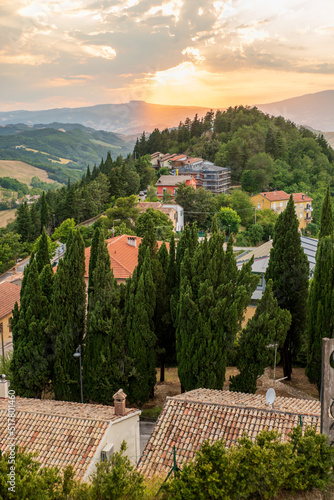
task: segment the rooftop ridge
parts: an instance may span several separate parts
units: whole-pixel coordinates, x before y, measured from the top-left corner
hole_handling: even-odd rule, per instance
[[[169,399],[181,403],[187,403],[204,405],[211,406],[216,406],[228,408],[239,408],[243,409],[250,410],[262,411],[268,413],[282,414],[298,416],[312,416],[317,418],[321,418],[319,414],[315,413],[300,412],[291,410],[286,410],[275,408],[263,408],[246,404],[241,402],[239,403],[235,402],[229,403],[218,403],[203,401],[187,399],[188,400],[177,399],[172,397],[168,397],[165,399]]]

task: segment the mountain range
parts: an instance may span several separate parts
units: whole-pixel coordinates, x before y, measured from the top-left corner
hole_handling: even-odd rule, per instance
[[[304,95],[276,102],[265,104],[258,104],[257,107],[262,111],[271,115],[277,116],[281,115],[286,119],[290,120],[298,125],[301,125],[325,132],[334,132],[334,90],[327,90],[317,93]]]
[[[156,128],[161,129],[175,127],[188,117],[193,118],[196,113],[201,117],[211,108],[195,106],[178,106],[154,104],[141,101],[131,101],[127,103],[115,104],[104,104],[86,107],[70,108],[58,108],[46,110],[32,111],[21,110],[17,111],[0,112],[0,121],[2,125],[22,123],[32,126],[38,124],[50,124],[54,122],[70,124],[78,124],[98,130],[104,130],[129,136],[136,136],[144,131],[151,132]],[[299,125],[307,126],[323,132],[334,132],[334,89],[300,96],[280,101],[256,105],[260,110],[271,115],[277,116],[281,115]]]
[[[53,122],[58,122],[70,124],[76,123],[99,130],[104,130],[120,134],[131,135],[137,135],[143,132],[151,132],[156,128],[162,129],[178,126],[179,122],[184,120],[188,117],[193,118],[197,112],[199,116],[204,116],[206,112],[210,108],[198,107],[162,105],[147,103],[143,101],[130,101],[129,103],[117,104],[104,104],[87,107],[52,109],[36,111],[20,111],[0,112],[0,121],[1,125],[22,123],[30,125],[39,124],[49,124]]]

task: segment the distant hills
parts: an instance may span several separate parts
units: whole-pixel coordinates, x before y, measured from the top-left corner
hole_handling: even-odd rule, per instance
[[[95,164],[99,164],[102,158],[105,158],[110,150],[113,159],[120,155],[125,156],[132,151],[135,143],[134,139],[125,141],[119,135],[109,132],[86,127],[80,124],[67,124],[55,122],[47,125],[41,124],[30,126],[23,124],[0,126],[0,160],[20,160],[48,172],[49,178],[56,180],[61,183],[66,183],[69,177],[73,180],[79,179],[89,163],[92,169]]]
[[[286,119],[288,119],[299,125],[310,127],[316,130],[320,130],[323,132],[334,132],[334,90],[327,90],[325,91],[301,96],[267,104],[258,104],[257,107],[262,111],[271,115],[277,116],[281,115]]]
[[[80,124],[94,129],[129,135],[137,135],[143,132],[151,132],[156,128],[162,129],[176,126],[187,117],[193,118],[197,112],[200,116],[204,116],[209,109],[204,107],[174,106],[153,104],[142,101],[130,101],[129,103],[117,104],[105,104],[87,107],[53,109],[37,111],[20,111],[0,112],[0,125],[23,123],[28,125],[43,124],[49,124],[53,122],[72,124]]]

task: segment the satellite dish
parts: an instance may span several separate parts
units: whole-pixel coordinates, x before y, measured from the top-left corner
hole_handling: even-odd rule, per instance
[[[274,402],[276,397],[275,390],[273,388],[269,388],[267,391],[266,396],[266,400],[267,404],[272,405]]]

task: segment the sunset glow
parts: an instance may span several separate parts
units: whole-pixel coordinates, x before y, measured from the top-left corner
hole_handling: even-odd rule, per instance
[[[140,98],[149,102],[165,104],[210,106],[214,108],[240,104],[249,105],[274,101],[333,88],[334,58],[333,52],[334,24],[329,21],[334,18],[334,4],[326,0],[312,1],[283,0],[275,4],[262,0],[218,0],[214,1],[190,0],[137,0],[93,2],[86,0],[19,0],[15,2],[4,0],[0,7],[0,47],[1,83],[0,110],[17,109],[41,109],[41,101],[44,108],[79,103],[92,104],[112,102],[124,102]]]

